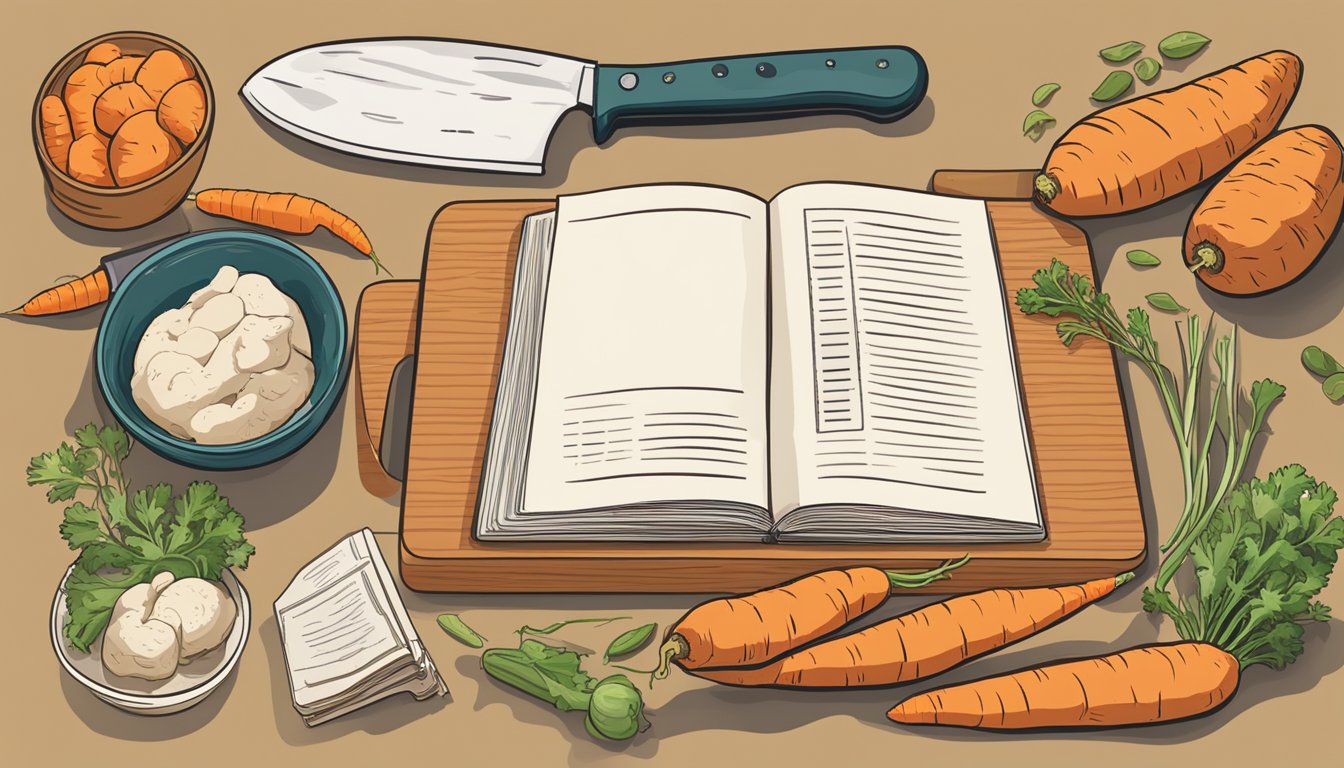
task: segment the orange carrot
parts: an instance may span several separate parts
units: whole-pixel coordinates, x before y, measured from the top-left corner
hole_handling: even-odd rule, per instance
[[[1225,169],[1260,140],[1272,133],[1293,99],[1301,79],[1302,61],[1292,53],[1275,50],[1173,89],[1140,97],[1099,111],[1071,127],[1053,147],[1036,182],[1036,198],[1056,212],[1071,216],[1107,215],[1141,209],[1185,191]]]
[[[101,267],[92,273],[51,288],[34,296],[20,307],[4,314],[30,316],[40,316],[64,313],[86,308],[107,301],[110,295],[110,290],[106,270]]]
[[[52,163],[63,172],[67,172],[70,147],[73,140],[71,124],[64,102],[57,95],[47,95],[41,102],[40,109],[43,144]]]
[[[991,729],[1023,729],[1136,725],[1179,720],[1210,712],[1230,698],[1237,690],[1241,665],[1237,658],[1212,644],[1200,642],[1181,642],[1172,644],[1143,646],[1107,656],[1074,660],[930,691],[907,699],[888,712],[890,720],[908,724],[935,724]]]
[[[377,274],[382,268],[365,233],[353,220],[320,201],[291,193],[266,193],[247,190],[208,189],[187,197],[203,212],[294,234],[310,234],[318,227],[324,227],[373,261]]]
[[[877,608],[885,602],[892,589],[925,586],[967,562],[967,557],[924,572],[911,574],[884,571],[870,566],[823,571],[749,595],[711,600],[692,609],[672,627],[661,650],[662,660],[654,677],[665,678],[670,661],[688,669],[763,663],[782,653],[786,653],[816,639]]]
[[[801,688],[868,687],[892,685],[931,676],[1038,632],[1103,597],[1133,577],[1131,572],[1117,577],[1094,580],[1078,585],[1035,589],[991,590],[952,598],[854,632],[811,646],[758,667],[735,669],[689,669],[696,676],[731,685]]]

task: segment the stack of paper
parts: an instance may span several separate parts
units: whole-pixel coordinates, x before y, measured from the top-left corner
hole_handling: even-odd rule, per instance
[[[274,603],[294,705],[309,726],[322,723],[394,694],[408,691],[419,701],[448,691],[418,636],[370,530],[365,528],[347,537],[304,567]]]

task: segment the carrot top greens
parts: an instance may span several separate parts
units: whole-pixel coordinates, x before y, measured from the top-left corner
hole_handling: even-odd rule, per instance
[[[1271,473],[1266,480],[1253,479],[1233,490],[1215,510],[1206,527],[1195,538],[1190,554],[1196,573],[1195,598],[1189,602],[1179,594],[1175,600],[1164,590],[1144,590],[1144,608],[1170,615],[1183,639],[1214,644],[1237,658],[1241,665],[1263,664],[1279,669],[1294,661],[1304,648],[1301,639],[1305,623],[1329,620],[1329,607],[1313,599],[1326,585],[1344,544],[1344,518],[1331,514],[1338,495],[1329,485],[1315,481],[1300,465],[1289,465]]]
[[[1218,371],[1211,404],[1201,409],[1198,396],[1207,389],[1203,382],[1211,330],[1202,330],[1199,315],[1189,316],[1180,378],[1161,362],[1158,345],[1152,335],[1149,314],[1141,308],[1130,308],[1124,321],[1118,316],[1107,294],[1095,290],[1087,277],[1072,273],[1068,266],[1057,260],[1034,274],[1035,287],[1019,289],[1015,300],[1023,313],[1061,318],[1056,329],[1065,346],[1080,336],[1090,336],[1111,345],[1145,367],[1159,390],[1181,459],[1184,481],[1184,506],[1174,533],[1161,549],[1165,554],[1154,586],[1163,591],[1180,568],[1196,538],[1204,530],[1219,503],[1243,473],[1253,442],[1272,403],[1284,394],[1285,388],[1268,378],[1254,382],[1250,389],[1251,414],[1243,427],[1239,414],[1242,396],[1236,377],[1236,326],[1228,335],[1215,340],[1213,357]],[[1215,486],[1210,461],[1215,435],[1225,444],[1225,460]]]

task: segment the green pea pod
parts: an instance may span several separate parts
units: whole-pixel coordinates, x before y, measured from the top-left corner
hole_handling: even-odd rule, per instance
[[[1159,61],[1151,57],[1146,57],[1136,62],[1134,66],[1135,73],[1140,79],[1146,83],[1153,81],[1159,74],[1162,67]]]
[[[1143,50],[1144,45],[1136,41],[1128,41],[1116,45],[1110,46],[1099,51],[1100,57],[1109,62],[1118,63],[1126,61],[1136,55]]]
[[[656,629],[656,624],[650,623],[623,633],[613,640],[604,653],[603,663],[609,663],[612,658],[619,658],[638,651],[647,644]]]
[[[599,681],[593,690],[585,721],[585,726],[589,734],[599,739],[618,741],[628,740],[648,726],[648,721],[644,718],[642,696],[636,687],[623,675],[614,675]]]
[[[1159,50],[1164,56],[1174,59],[1188,58],[1198,52],[1211,42],[1210,38],[1196,32],[1182,31],[1168,36],[1159,42]]]
[[[1092,99],[1099,102],[1109,102],[1119,97],[1131,88],[1133,84],[1133,77],[1129,72],[1121,70],[1111,71],[1091,95]]]
[[[1302,352],[1301,357],[1303,365],[1310,371],[1318,376],[1327,377],[1337,373],[1344,372],[1344,368],[1328,353],[1317,346],[1307,346]]]
[[[518,648],[491,648],[482,653],[482,666],[490,676],[503,683],[549,703],[563,711],[588,709],[594,684],[593,678],[580,670],[580,658],[577,654],[529,640]]]
[[[442,614],[437,618],[437,622],[443,631],[462,643],[473,648],[481,648],[484,644],[484,638],[471,628],[456,614]]]

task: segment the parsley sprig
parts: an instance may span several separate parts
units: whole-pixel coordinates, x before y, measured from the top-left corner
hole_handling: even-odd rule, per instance
[[[64,442],[55,450],[33,457],[26,472],[28,485],[47,485],[47,499],[53,503],[71,501],[82,491],[92,491],[92,505],[76,500],[66,507],[60,530],[70,549],[81,551],[66,584],[69,620],[63,631],[72,646],[86,652],[107,625],[115,601],[127,587],[150,581],[155,574],[168,570],[178,578],[197,577],[218,580],[225,567],[246,568],[254,547],[245,540],[243,518],[211,482],[195,482],[174,499],[171,486],[157,483],[130,494],[123,467],[133,444],[120,427],[88,425],[75,431],[75,444]]]
[[[1304,648],[1301,639],[1306,624],[1329,620],[1329,607],[1313,599],[1326,585],[1344,544],[1344,518],[1331,514],[1338,495],[1328,484],[1316,482],[1300,465],[1289,465],[1271,473],[1266,480],[1255,479],[1234,489],[1212,515],[1206,527],[1195,537],[1189,553],[1195,569],[1195,597],[1189,601],[1179,595],[1174,599],[1164,590],[1147,589],[1143,595],[1145,609],[1170,615],[1183,639],[1212,643],[1236,657],[1243,668],[1257,663],[1280,669],[1294,661]]]
[[[1286,392],[1283,386],[1267,378],[1252,383],[1249,396],[1250,414],[1243,424],[1241,391],[1236,378],[1236,327],[1213,343],[1213,359],[1218,374],[1206,418],[1201,418],[1200,398],[1205,389],[1202,379],[1207,366],[1212,327],[1202,330],[1199,315],[1188,318],[1179,376],[1161,362],[1159,346],[1152,336],[1150,319],[1144,308],[1131,308],[1123,321],[1112,306],[1109,295],[1095,290],[1088,278],[1071,272],[1059,259],[1032,275],[1036,287],[1019,289],[1016,300],[1022,312],[1060,318],[1056,329],[1064,345],[1070,345],[1080,336],[1089,336],[1109,344],[1144,367],[1156,385],[1176,440],[1182,466],[1184,505],[1175,530],[1161,549],[1164,554],[1154,588],[1164,590],[1185,561],[1197,537],[1209,523],[1217,507],[1244,472],[1253,441],[1263,425],[1269,407]],[[1225,447],[1221,472],[1215,472],[1210,461],[1216,434]]]

